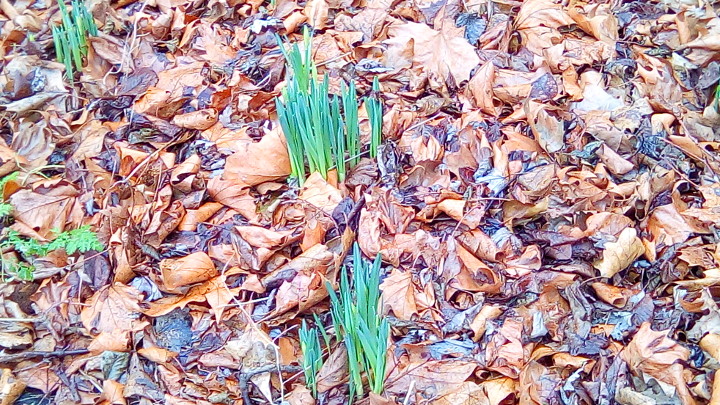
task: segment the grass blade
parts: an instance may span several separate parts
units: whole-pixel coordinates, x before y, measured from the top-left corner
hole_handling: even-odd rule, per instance
[[[382,140],[382,122],[383,118],[382,111],[382,104],[379,98],[380,86],[379,81],[376,75],[373,80],[372,91],[372,96],[366,98],[366,105],[370,123],[371,131],[370,156],[374,159],[377,155],[378,148]]]

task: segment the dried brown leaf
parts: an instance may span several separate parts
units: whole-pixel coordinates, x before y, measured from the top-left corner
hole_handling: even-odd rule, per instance
[[[413,315],[418,313],[415,297],[415,288],[412,279],[412,274],[408,272],[404,272],[397,269],[393,269],[390,275],[385,278],[380,286],[382,293],[383,312],[388,313],[392,312],[395,317],[402,320],[411,320]]]
[[[645,248],[641,240],[637,235],[635,228],[627,227],[621,232],[616,242],[610,242],[606,243],[603,253],[603,259],[594,264],[599,271],[601,276],[609,278],[630,265],[645,252]]]
[[[160,267],[162,274],[164,285],[169,291],[174,292],[178,291],[180,287],[204,281],[216,276],[218,273],[216,268],[210,257],[205,252],[197,252],[184,257],[175,259],[165,259],[160,262]]]
[[[86,329],[92,333],[120,333],[124,331],[136,331],[141,329],[148,323],[139,320],[141,313],[141,309],[139,303],[141,299],[141,293],[135,288],[119,283],[108,285],[100,289],[87,301],[87,305],[81,313],[81,320]]]
[[[412,47],[413,57],[412,63],[435,75],[444,81],[452,78],[456,84],[469,79],[471,71],[481,62],[473,46],[464,38],[463,29],[456,27],[452,20],[445,20],[438,32],[425,24],[412,22],[392,25],[388,32],[389,39],[385,41],[389,46],[387,52],[391,54],[396,53],[402,53],[408,45]]]

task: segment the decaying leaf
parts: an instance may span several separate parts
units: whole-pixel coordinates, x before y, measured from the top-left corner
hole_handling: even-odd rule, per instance
[[[141,297],[139,291],[132,287],[124,285],[120,283],[106,286],[96,292],[88,302],[88,306],[82,311],[81,316],[83,324],[89,331],[112,333],[114,332],[135,331],[142,329],[147,323],[140,320],[141,308],[139,304]]]
[[[389,45],[388,53],[399,52],[409,45],[412,51],[412,63],[423,68],[429,73],[436,75],[442,80],[447,80],[451,78],[456,83],[470,79],[470,73],[479,63],[479,59],[475,53],[474,47],[469,44],[462,34],[462,30],[456,27],[452,21],[444,20],[439,31],[433,29],[426,24],[410,22],[391,26],[389,32],[390,39],[385,42]]]
[[[653,331],[648,323],[644,323],[633,339],[621,353],[622,358],[626,361],[633,372],[650,376],[673,387],[684,404],[696,404],[687,387],[683,371],[683,367],[680,361],[687,361],[690,352],[667,336],[668,331],[662,332]]]
[[[395,404],[719,404],[720,282],[720,137],[720,22],[714,2],[694,0],[639,1],[475,0],[455,2],[367,0],[252,1],[158,1],[24,2],[0,0],[3,69],[0,73],[0,357],[0,402],[83,404]],[[381,258],[378,321],[388,321],[387,349],[373,359],[386,365],[382,376],[361,372],[362,394],[350,399],[347,334],[373,332],[339,328],[327,288],[340,289],[339,274],[344,267],[356,295],[362,270],[348,255],[356,241],[363,259]],[[310,172],[309,144],[292,156],[293,170],[305,166],[307,177],[291,176],[290,130],[316,142],[317,152],[331,157],[326,177]],[[294,93],[324,108],[318,124],[295,129],[282,110]],[[316,387],[304,378],[311,333],[318,337]],[[92,251],[68,251],[86,238],[99,241]],[[88,234],[70,241],[61,232],[79,229]],[[305,91],[310,77],[327,88]],[[299,104],[292,119],[309,112]]]
[[[176,291],[179,287],[204,281],[209,279],[217,275],[217,271],[212,261],[208,255],[202,252],[198,252],[179,259],[165,259],[160,264],[165,287],[172,291]]]
[[[611,277],[631,264],[644,253],[645,249],[643,243],[637,235],[637,231],[633,228],[625,228],[620,234],[616,242],[608,242],[605,246],[602,260],[596,263],[595,266],[599,271],[602,277]]]

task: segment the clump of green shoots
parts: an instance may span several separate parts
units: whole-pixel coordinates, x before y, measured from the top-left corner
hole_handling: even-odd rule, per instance
[[[373,80],[372,91],[373,89],[373,97],[367,97],[365,101],[370,123],[371,130],[370,149],[370,157],[376,158],[379,145],[382,139],[382,122],[383,118],[382,103],[379,98],[380,86],[379,81],[376,75]]]
[[[303,355],[302,363],[306,384],[312,393],[313,397],[317,397],[317,376],[323,364],[322,355],[322,351],[317,331],[315,327],[309,327],[304,319],[299,334],[301,350]],[[324,329],[320,329],[322,330],[324,334]]]
[[[389,323],[379,312],[381,260],[379,254],[372,264],[363,261],[357,242],[354,247],[352,284],[349,279],[347,268],[342,269],[339,292],[335,292],[331,285],[327,285],[331,301],[331,312],[336,335],[344,344],[347,350],[350,379],[350,399],[361,398],[364,394],[363,373],[366,377],[371,391],[379,394],[383,391],[386,367],[386,354],[389,336]]]
[[[63,0],[58,0],[58,3],[61,16],[61,25],[52,27],[52,34],[58,61],[64,64],[66,68],[66,77],[72,82],[74,73],[81,70],[83,66],[83,58],[87,56],[88,50],[88,44],[87,40],[89,35],[96,36],[99,32],[92,16],[82,2],[78,0],[71,0],[71,8],[69,11]]]
[[[329,78],[325,75],[322,80],[318,79],[317,68],[312,59],[310,33],[305,28],[302,48],[295,42],[287,50],[278,37],[278,42],[286,60],[288,68],[287,84],[276,101],[279,121],[287,142],[291,166],[291,176],[303,183],[307,173],[305,169],[306,162],[310,172],[318,172],[327,179],[328,172],[335,168],[340,181],[344,180],[348,168],[357,164],[361,152],[360,135],[358,119],[358,102],[355,84],[351,82],[348,86],[342,85],[340,97],[329,93]]]

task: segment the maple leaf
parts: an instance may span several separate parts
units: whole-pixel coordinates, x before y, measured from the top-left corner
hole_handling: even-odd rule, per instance
[[[690,355],[690,351],[667,336],[670,331],[652,331],[649,322],[644,322],[630,343],[620,354],[621,358],[627,362],[631,370],[639,375],[646,374],[660,381],[673,385],[678,392],[683,404],[688,405],[696,403],[689,392],[683,377],[683,367],[680,361],[687,361]]]
[[[382,294],[383,312],[391,311],[398,319],[406,320],[410,320],[413,314],[417,314],[417,307],[414,295],[414,289],[412,281],[412,274],[408,272],[403,272],[397,269],[393,269],[392,273],[384,279],[380,287]]]
[[[116,283],[113,285],[108,285],[100,289],[90,298],[81,314],[81,319],[83,324],[88,331],[92,331],[114,333],[124,331],[134,331],[142,329],[146,323],[137,321],[141,314],[141,310],[139,304],[140,296],[140,292],[134,288],[120,283]]]
[[[464,36],[464,29],[456,27],[451,21],[443,24],[438,32],[425,24],[410,22],[391,26],[389,30],[389,38],[385,43],[389,45],[388,54],[395,55],[404,50],[412,41],[413,55],[413,63],[438,76],[443,80],[448,80],[451,76],[456,84],[469,79],[472,71],[480,62],[473,46],[468,43]]]

